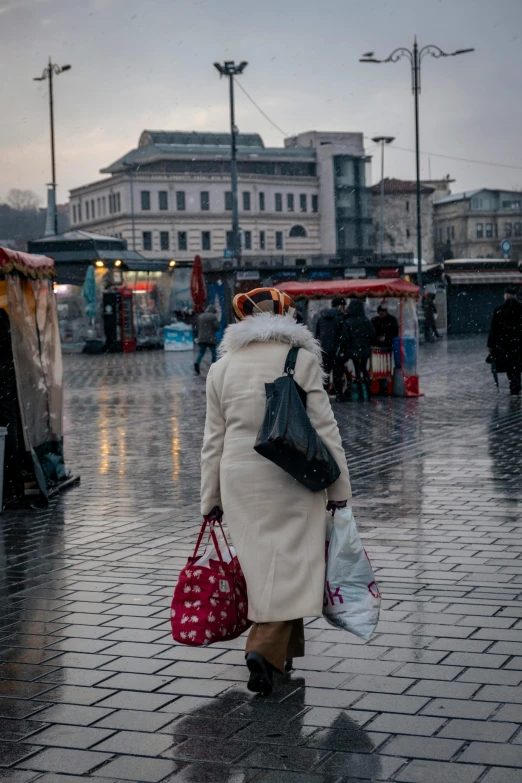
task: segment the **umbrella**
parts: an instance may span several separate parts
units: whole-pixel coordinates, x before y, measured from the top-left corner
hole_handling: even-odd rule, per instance
[[[93,319],[96,315],[96,285],[94,268],[91,264],[87,270],[86,276],[82,288],[82,296],[85,300],[85,310],[87,317]]]
[[[198,313],[203,311],[207,296],[202,262],[200,256],[196,255],[194,260],[190,285],[190,289],[194,305],[194,310]]]

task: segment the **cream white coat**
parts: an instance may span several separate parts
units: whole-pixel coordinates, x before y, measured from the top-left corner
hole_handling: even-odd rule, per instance
[[[227,328],[221,348],[224,357],[211,367],[207,379],[207,413],[201,461],[201,511],[204,516],[215,506],[221,507],[247,582],[250,619],[256,622],[280,621],[322,615],[325,561],[325,513],[326,493],[310,491],[270,461],[256,453],[253,448],[265,411],[265,385],[282,374],[287,353],[291,346],[300,346],[294,379],[307,393],[307,412],[315,429],[339,465],[341,476],[327,491],[330,500],[347,500],[351,495],[347,463],[339,432],[328,397],[323,388],[319,346],[305,326],[297,324],[291,316],[279,316],[263,313],[244,320]]]

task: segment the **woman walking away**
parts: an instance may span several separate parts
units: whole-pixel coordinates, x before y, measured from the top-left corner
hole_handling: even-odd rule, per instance
[[[356,381],[359,385],[359,398],[364,399],[369,396],[370,379],[368,366],[371,355],[371,346],[375,343],[376,337],[375,327],[365,315],[364,305],[361,300],[354,299],[349,304],[341,335],[341,350],[343,354],[344,361],[352,360],[354,367]]]
[[[252,692],[271,693],[273,672],[290,670],[292,658],[304,655],[303,617],[322,615],[325,563],[325,510],[343,507],[351,496],[348,468],[338,429],[323,382],[320,360],[321,349],[307,327],[295,321],[295,304],[291,298],[275,289],[263,288],[236,296],[233,303],[237,323],[227,329],[220,349],[224,357],[211,367],[207,379],[207,413],[202,456],[201,509],[204,516],[224,516],[247,583],[250,620],[254,621],[246,645],[246,662],[250,672],[248,687]],[[294,379],[307,393],[307,412],[313,426],[340,468],[341,475],[327,492],[312,492],[273,463],[256,452],[253,447],[265,413],[265,385],[282,375],[290,347],[299,347]]]
[[[216,348],[217,344],[217,339],[216,332],[219,331],[220,325],[216,313],[216,309],[214,305],[209,305],[203,313],[198,316],[197,325],[197,337],[200,348],[198,356],[194,366],[195,371],[199,376],[201,362],[206,352],[207,348],[210,350],[212,363],[216,362],[217,356]]]

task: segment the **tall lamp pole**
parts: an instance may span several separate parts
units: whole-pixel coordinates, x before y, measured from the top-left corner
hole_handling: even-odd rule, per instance
[[[54,209],[54,233],[58,235],[58,219],[56,195],[56,189],[57,185],[56,180],[55,147],[54,118],[53,78],[53,75],[58,75],[63,72],[67,71],[71,69],[71,65],[60,66],[52,63],[51,56],[47,65],[43,71],[42,76],[38,77],[34,77],[35,82],[49,80],[49,100],[50,122],[51,157],[52,173],[52,181],[51,186],[53,191],[54,203],[53,207]]]
[[[238,197],[237,188],[238,184],[237,179],[237,136],[238,130],[235,123],[234,84],[234,79],[236,75],[242,74],[248,63],[243,61],[236,65],[234,61],[225,61],[223,64],[219,63],[214,63],[215,68],[217,69],[221,76],[229,76],[230,121],[231,125],[231,180],[232,202],[232,218],[233,252],[236,259],[240,260],[241,256],[241,245],[239,231]]]
[[[372,138],[372,141],[378,144],[381,143],[381,173],[380,196],[380,251],[381,261],[384,254],[383,252],[384,238],[384,198],[385,194],[384,181],[384,155],[385,145],[393,142],[395,137],[386,137],[382,136]]]
[[[135,223],[134,193],[133,174],[133,164],[125,162],[122,165],[124,169],[128,174],[129,178],[130,192],[131,222],[132,230],[132,248],[135,252],[136,248]]]
[[[440,47],[433,45],[426,45],[419,49],[416,37],[415,37],[412,51],[404,47],[397,48],[386,58],[381,60],[374,57],[372,51],[360,58],[360,62],[373,63],[379,63],[396,62],[405,56],[410,61],[412,77],[412,91],[414,96],[415,114],[416,173],[417,240],[418,284],[422,292],[422,232],[421,209],[420,159],[419,124],[419,94],[421,90],[421,63],[425,56],[429,55],[436,58],[455,56],[475,51],[473,48],[463,49],[448,53],[443,51]]]

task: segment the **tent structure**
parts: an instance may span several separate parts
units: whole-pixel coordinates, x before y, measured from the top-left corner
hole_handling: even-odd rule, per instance
[[[401,278],[379,279],[363,278],[359,279],[333,280],[305,282],[289,282],[276,286],[295,299],[308,298],[331,298],[335,296],[341,296],[359,298],[394,298],[419,297],[420,293],[419,287]]]

